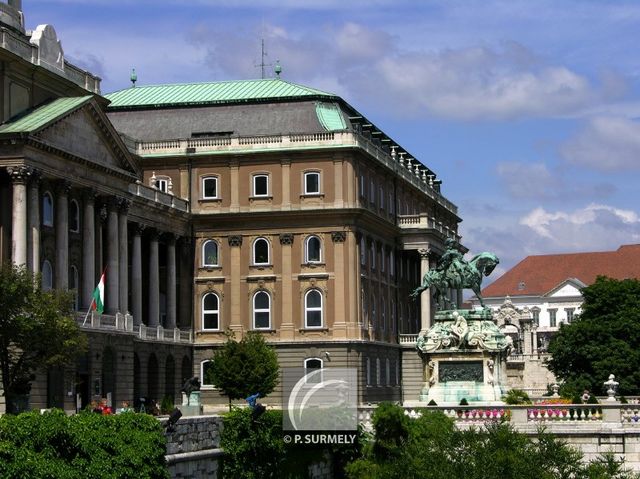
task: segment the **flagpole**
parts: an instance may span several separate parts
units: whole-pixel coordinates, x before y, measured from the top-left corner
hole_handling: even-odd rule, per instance
[[[82,326],[84,326],[95,303],[96,303],[96,299],[94,295],[91,302],[86,315],[82,324]],[[107,267],[105,267],[100,277],[99,284],[98,282],[99,285],[101,281],[103,276],[105,275]]]

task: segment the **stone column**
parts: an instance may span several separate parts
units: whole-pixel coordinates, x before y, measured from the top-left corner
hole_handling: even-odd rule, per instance
[[[193,301],[191,293],[191,286],[193,282],[192,276],[194,256],[191,252],[192,238],[183,237],[180,241],[180,245],[178,249],[180,260],[178,264],[180,281],[179,286],[179,302],[178,327],[193,327],[192,320],[191,308]]]
[[[167,330],[176,328],[176,238],[174,234],[170,233],[166,235],[167,241],[167,267],[166,271],[167,275],[166,296],[166,315],[167,320],[166,325]]]
[[[236,159],[230,161],[230,193],[231,197],[230,204],[230,212],[238,212],[240,207],[239,202],[239,191],[240,187],[239,182],[239,161]]]
[[[12,260],[14,264],[21,266],[27,264],[27,203],[26,184],[31,172],[30,168],[23,166],[17,166],[15,167],[8,167],[7,170],[11,178],[13,189],[12,224]]]
[[[68,289],[68,276],[69,272],[68,257],[69,234],[68,215],[68,194],[70,190],[70,183],[62,179],[57,185],[56,190],[55,229],[56,259],[55,274],[55,286],[59,289]]]
[[[537,327],[534,326],[532,329],[532,344],[533,354],[536,355],[538,354],[538,346],[537,331]]]
[[[347,329],[345,313],[346,306],[345,301],[346,292],[345,267],[345,256],[344,252],[347,233],[344,231],[332,231],[331,238],[333,243],[334,259],[335,292],[334,296],[333,333],[334,338],[347,338]],[[325,321],[324,327],[329,327],[328,320],[328,314],[325,314]],[[325,306],[325,313],[329,312]],[[334,162],[334,167],[338,164]]]
[[[119,265],[119,310],[124,314],[129,313],[128,296],[129,289],[128,274],[128,212],[131,202],[123,198],[119,203],[118,228],[119,257],[118,261]]]
[[[118,218],[118,209],[119,201],[115,198],[111,198],[107,206],[107,252],[106,289],[105,293],[106,311],[109,314],[116,314],[119,310],[119,249]]]
[[[291,165],[291,160],[287,158],[281,160],[282,174],[282,209],[291,209],[291,201],[290,197],[291,185],[290,177]]]
[[[294,235],[291,233],[282,233],[279,237],[281,247],[282,267],[282,322],[280,328],[280,339],[292,340],[295,336],[295,326],[293,322],[293,304],[292,271],[292,247],[294,240]],[[304,327],[302,324],[300,327]]]
[[[83,228],[83,261],[82,272],[83,284],[81,302],[83,308],[87,309],[92,301],[92,294],[96,284],[95,263],[95,191],[89,190],[84,193]]]
[[[132,253],[132,266],[131,277],[132,283],[131,287],[132,293],[132,310],[134,325],[139,326],[142,322],[142,263],[141,240],[141,235],[145,227],[139,223],[133,226]]]
[[[149,287],[148,298],[149,302],[148,307],[148,320],[147,325],[153,328],[157,327],[159,323],[160,308],[159,299],[159,253],[158,232],[155,230],[151,230],[149,238]]]
[[[40,179],[38,172],[34,170],[32,172],[28,188],[28,236],[27,240],[28,246],[28,251],[27,268],[31,271],[36,274],[40,272],[40,209],[39,183]]]
[[[420,306],[421,322],[420,333],[426,332],[430,327],[432,322],[431,319],[431,307],[432,309],[431,300],[432,295],[431,288],[423,292],[420,296]],[[420,267],[420,282],[426,273],[427,274],[430,268],[430,249],[420,249],[418,251],[421,260]]]
[[[231,308],[230,329],[236,332],[242,332],[240,292],[241,284],[241,277],[240,273],[241,269],[241,247],[243,240],[242,236],[238,235],[230,235],[228,238],[228,243],[230,247],[230,256],[231,262],[230,266],[231,276],[230,282],[231,298]],[[249,322],[248,329],[252,329],[253,325],[250,317]]]
[[[333,181],[335,198],[334,199],[334,208],[342,208],[344,203],[343,194],[343,155],[334,155],[333,161],[334,177]]]

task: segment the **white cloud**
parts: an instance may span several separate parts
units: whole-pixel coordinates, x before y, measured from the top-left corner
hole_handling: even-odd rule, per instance
[[[612,171],[640,169],[640,122],[618,117],[597,117],[590,120],[585,128],[561,147],[561,155],[570,163],[606,171]]]

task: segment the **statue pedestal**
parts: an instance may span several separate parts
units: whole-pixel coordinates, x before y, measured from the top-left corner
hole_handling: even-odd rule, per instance
[[[425,333],[418,338],[417,347],[423,358],[425,382],[418,400],[423,404],[433,401],[438,405],[458,405],[463,398],[469,403],[501,404],[501,398],[506,392],[506,358],[510,345],[509,341],[493,321],[490,310],[456,310],[437,312],[433,326]]]
[[[183,392],[182,395],[182,404],[178,408],[182,412],[183,416],[195,416],[202,415],[203,411],[200,398],[201,391],[192,391],[189,397]]]

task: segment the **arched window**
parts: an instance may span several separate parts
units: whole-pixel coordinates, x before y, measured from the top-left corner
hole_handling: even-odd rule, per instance
[[[323,379],[322,377],[323,361],[318,358],[309,358],[304,360],[305,378],[305,383],[321,383]],[[320,371],[314,374],[312,374],[316,371]]]
[[[79,306],[78,303],[78,272],[77,268],[71,264],[69,274],[69,290],[73,295],[73,308],[76,312]]]
[[[42,201],[42,224],[46,226],[53,226],[53,218],[54,214],[53,199],[51,194],[48,191],[43,194]]]
[[[253,197],[265,197],[269,195],[269,189],[268,182],[269,176],[265,174],[257,174],[253,176]]]
[[[214,293],[206,293],[202,299],[202,318],[203,330],[218,330],[220,326],[219,323],[219,297]]]
[[[205,267],[218,266],[218,245],[216,241],[212,240],[208,240],[203,243],[202,250],[202,266]]]
[[[205,360],[200,363],[200,370],[201,386],[204,388],[213,388],[215,387],[212,381],[213,364],[211,360]]]
[[[323,326],[322,294],[317,289],[312,289],[307,292],[305,296],[305,328],[317,328]]]
[[[68,211],[68,215],[69,229],[71,232],[78,233],[80,228],[79,208],[78,204],[76,200],[72,199],[69,203]]]
[[[269,253],[270,247],[269,242],[264,238],[259,238],[254,241],[253,246],[253,265],[268,265],[270,262],[270,257]]]
[[[319,194],[320,192],[320,172],[304,172],[304,194],[308,195]]]
[[[46,291],[53,289],[53,274],[51,265],[48,260],[44,260],[42,265],[41,276],[42,285],[42,289]]]
[[[310,236],[306,239],[305,252],[305,263],[317,263],[321,262],[321,242],[319,237],[315,236]]]
[[[218,178],[213,176],[211,177],[206,177],[202,178],[202,199],[218,199]]]
[[[253,298],[253,325],[254,329],[270,329],[271,325],[271,299],[269,294],[265,291],[258,291]]]

